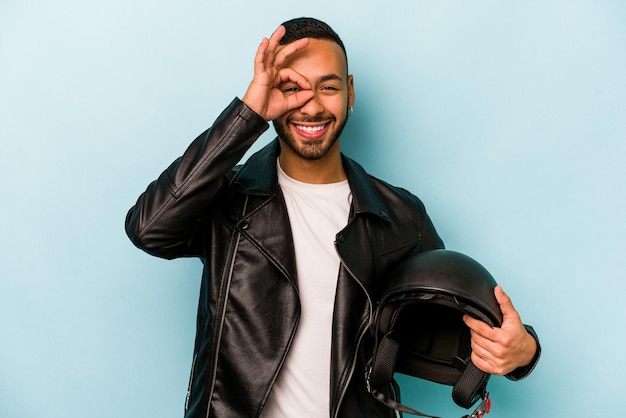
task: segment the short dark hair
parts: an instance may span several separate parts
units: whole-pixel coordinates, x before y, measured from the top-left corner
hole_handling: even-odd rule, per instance
[[[346,64],[347,62],[347,53],[344,44],[336,32],[326,23],[314,18],[306,17],[302,17],[289,20],[281,24],[285,27],[286,32],[280,42],[282,46],[303,38],[312,38],[322,40],[328,40],[334,42],[340,46],[346,58]]]

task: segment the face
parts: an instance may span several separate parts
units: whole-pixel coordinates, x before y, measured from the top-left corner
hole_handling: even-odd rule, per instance
[[[283,115],[272,121],[281,141],[290,149],[284,151],[291,152],[298,157],[310,160],[319,160],[333,150],[339,152],[338,140],[347,120],[348,108],[353,106],[354,101],[353,78],[347,75],[347,67],[345,55],[339,45],[331,41],[311,39],[307,47],[292,56],[284,65],[296,71],[305,77],[312,87],[315,96],[301,107]],[[279,86],[285,95],[292,94],[300,89],[298,85],[290,81]]]

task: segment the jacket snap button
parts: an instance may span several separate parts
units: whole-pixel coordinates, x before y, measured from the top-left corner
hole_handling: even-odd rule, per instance
[[[345,241],[344,240],[344,236],[343,235],[339,235],[338,237],[338,241],[341,242]]]

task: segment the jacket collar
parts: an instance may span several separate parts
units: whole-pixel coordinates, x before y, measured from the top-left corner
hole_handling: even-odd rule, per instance
[[[244,165],[240,166],[232,180],[231,184],[250,194],[271,195],[277,186],[277,176],[276,161],[280,152],[280,145],[277,138],[250,157]],[[389,221],[389,212],[380,197],[366,171],[358,163],[342,154],[342,161],[348,178],[353,200],[353,211],[355,215],[369,213]]]

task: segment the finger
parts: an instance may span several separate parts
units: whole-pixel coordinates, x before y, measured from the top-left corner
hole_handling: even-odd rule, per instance
[[[303,106],[313,97],[314,93],[310,90],[302,90],[302,91],[286,97],[288,110],[292,110]]]
[[[469,315],[464,315],[463,320],[468,327],[473,331],[481,335],[489,334],[493,329],[490,325],[482,321],[472,317]]]
[[[509,356],[502,356],[502,347],[490,340],[481,337],[473,333],[471,341],[471,348],[472,352],[471,357],[473,363],[480,369],[487,373],[500,375],[504,374],[513,369],[509,364]]]
[[[286,30],[285,26],[281,25],[271,34],[270,39],[270,43],[274,49],[278,46],[280,41],[285,34]]]
[[[266,68],[270,67],[275,65],[275,61],[276,51],[279,45],[280,41],[286,32],[285,27],[281,25],[273,32],[269,39],[268,46],[266,51],[264,55],[264,63]]]
[[[283,46],[276,52],[276,56],[274,61],[274,65],[280,66],[284,63],[287,58],[296,52],[305,48],[309,43],[309,38],[302,38]]]
[[[492,365],[494,360],[490,348],[493,344],[490,340],[486,339],[474,332],[473,331],[470,343],[471,349],[471,359],[474,364],[479,368],[484,371],[491,370]]]
[[[262,73],[265,69],[265,55],[269,45],[269,41],[267,38],[263,38],[257,50],[254,61],[254,74],[258,74]]]
[[[301,74],[294,70],[290,68],[284,68],[279,71],[278,78],[278,84],[289,82],[296,83],[300,88],[305,89],[310,89],[311,86],[307,79]]]
[[[488,362],[491,357],[492,357],[491,354],[488,349],[487,349],[480,344],[482,343],[476,340],[478,339],[472,338],[471,343],[471,350],[472,356],[480,359],[484,361]]]
[[[486,373],[494,375],[502,375],[506,374],[506,368],[501,365],[494,359],[490,355],[483,356],[479,354],[475,351],[473,351],[470,358],[473,364],[481,370]]]
[[[472,350],[471,358],[473,363],[480,369],[488,373],[498,375],[504,375],[510,372],[516,368],[519,362],[516,362],[516,353],[502,352],[500,347],[487,342],[485,346],[480,342],[473,339],[471,344]]]
[[[466,325],[471,329],[472,341],[478,343],[482,347],[488,350],[498,341],[500,329],[491,327],[490,325],[480,320],[473,318],[466,314],[463,319]]]
[[[470,357],[473,364],[482,371],[489,374],[493,374],[492,372],[492,368],[490,363],[481,357],[475,352],[472,352],[471,357]]]

